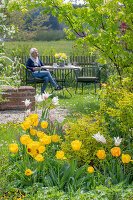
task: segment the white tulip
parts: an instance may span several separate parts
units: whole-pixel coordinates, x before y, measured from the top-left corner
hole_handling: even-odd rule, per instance
[[[58,96],[57,96],[52,99],[52,104],[54,105],[58,105],[59,103]]]
[[[24,102],[26,107],[28,107],[30,104],[31,103],[30,100],[25,99],[27,100],[21,102]]]
[[[98,132],[98,133],[93,135],[92,137],[95,139],[96,139],[97,143],[98,142],[102,141],[100,140],[101,138],[100,132]]]
[[[115,146],[119,146],[122,140],[122,138],[116,137],[118,138],[114,137],[115,142]]]
[[[42,102],[43,100],[41,95],[37,94],[35,97],[35,101],[38,103]]]
[[[99,134],[101,133],[99,131],[98,133],[93,135],[92,137],[95,139],[96,139],[97,142],[103,142],[101,143],[106,144],[106,140],[104,136]]]
[[[42,94],[42,97],[44,100],[49,98],[49,96],[53,95],[51,94],[50,94],[47,92],[46,92]]]

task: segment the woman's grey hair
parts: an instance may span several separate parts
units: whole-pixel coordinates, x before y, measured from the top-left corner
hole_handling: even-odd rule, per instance
[[[31,48],[30,51],[30,56],[31,56],[33,52],[38,51],[36,48]]]

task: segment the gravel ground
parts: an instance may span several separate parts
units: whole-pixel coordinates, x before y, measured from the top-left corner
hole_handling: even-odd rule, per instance
[[[13,123],[22,122],[24,120],[25,112],[26,111],[22,111],[10,110],[9,111],[7,110],[5,111],[0,111],[0,124],[10,122],[15,122]],[[58,115],[62,115],[60,116],[66,117],[67,113],[67,110],[66,109],[62,109],[58,107],[59,108],[56,108],[55,114]],[[41,110],[38,110],[37,113],[40,117],[41,115]],[[34,111],[30,113],[35,113]]]

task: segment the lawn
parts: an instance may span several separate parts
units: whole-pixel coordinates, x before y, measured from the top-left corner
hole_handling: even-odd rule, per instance
[[[17,53],[18,50],[18,54],[20,50],[22,52],[26,55],[29,55],[29,50],[34,47],[38,49],[40,55],[50,55],[57,52],[57,53],[62,52],[66,53],[67,55],[71,55],[72,50],[73,52],[74,41],[62,40],[58,41],[25,41],[21,42],[17,41],[5,42],[6,50],[8,53],[9,55],[11,52],[11,50]]]

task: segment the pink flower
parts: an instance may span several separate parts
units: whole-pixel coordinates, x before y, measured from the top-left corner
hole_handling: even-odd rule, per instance
[[[26,112],[27,115],[30,115],[31,111],[29,108]]]

